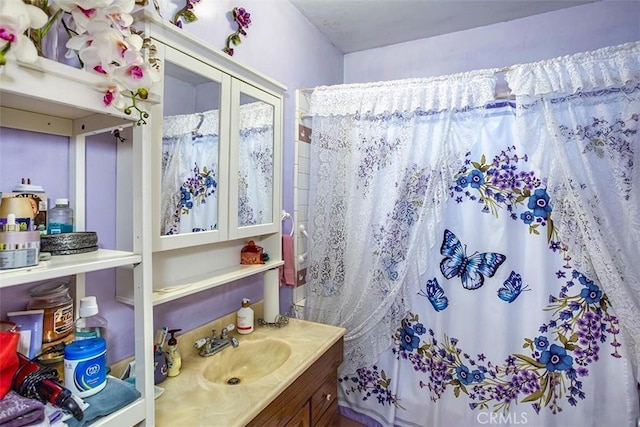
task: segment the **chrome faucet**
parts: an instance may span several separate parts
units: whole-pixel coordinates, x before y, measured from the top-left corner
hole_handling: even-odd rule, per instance
[[[200,349],[199,355],[203,357],[208,357],[217,353],[230,345],[235,348],[238,347],[239,343],[235,337],[229,337],[227,333],[235,328],[234,324],[230,324],[222,330],[219,338],[216,338],[216,331],[212,329],[212,336],[203,338],[198,340],[194,343],[194,347]]]

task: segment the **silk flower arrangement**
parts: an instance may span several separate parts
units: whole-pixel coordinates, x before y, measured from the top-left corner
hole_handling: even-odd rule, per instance
[[[103,83],[97,84],[97,89],[102,93],[104,106],[112,106],[126,114],[131,114],[134,109],[139,113],[138,125],[145,124],[149,114],[136,104],[136,99],[146,99],[152,83],[159,80],[159,75],[149,62],[144,61],[143,50],[149,43],[131,29],[133,18],[131,14],[135,6],[135,0],[32,0],[32,4],[27,4],[20,0],[1,0],[0,5],[0,66],[5,64],[9,58],[24,62],[34,62],[41,52],[41,44],[44,37],[56,21],[61,23],[69,37],[66,45],[67,51],[65,55],[68,59],[77,55],[83,70],[104,77]]]

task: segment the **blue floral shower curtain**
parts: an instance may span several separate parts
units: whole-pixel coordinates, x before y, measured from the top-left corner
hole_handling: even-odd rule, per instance
[[[324,236],[325,244],[311,249],[312,272],[307,301],[309,318],[347,327],[346,363],[340,367],[339,400],[343,412],[369,425],[434,427],[496,425],[563,426],[633,426],[639,416],[633,330],[621,331],[621,324],[637,321],[637,314],[618,315],[607,292],[611,277],[602,273],[574,246],[578,237],[567,239],[567,225],[579,220],[609,221],[607,215],[586,215],[565,200],[568,190],[589,185],[585,177],[606,176],[601,174],[566,173],[553,146],[560,138],[583,143],[563,158],[575,162],[586,151],[611,161],[602,168],[626,159],[613,175],[622,183],[614,188],[627,188],[630,201],[637,202],[637,173],[633,168],[638,141],[639,66],[632,75],[636,82],[622,81],[625,89],[615,105],[610,95],[617,87],[577,96],[589,101],[580,107],[586,111],[606,99],[610,113],[586,114],[576,121],[557,120],[550,126],[541,101],[539,114],[532,113],[536,104],[495,103],[475,109],[473,134],[467,144],[460,143],[433,164],[433,158],[417,156],[400,166],[396,154],[404,146],[375,146],[373,136],[357,132],[356,151],[368,152],[377,162],[354,162],[367,167],[344,172],[345,177],[364,169],[370,174],[395,167],[411,176],[417,167],[426,183],[442,178],[445,191],[425,193],[423,185],[406,185],[407,179],[385,179],[377,184],[398,189],[391,201],[369,203],[381,207],[368,233],[358,239],[369,243],[360,247],[348,240],[341,242],[327,204],[328,196],[322,192],[322,172],[330,128],[320,116],[313,122],[315,142],[323,144],[313,178],[319,180],[310,205],[315,245]],[[371,326],[389,332],[387,346],[370,358],[350,352],[351,331],[360,325],[351,323],[353,312],[364,307],[394,321]],[[364,282],[370,286],[390,283],[399,286],[401,303],[363,306],[353,295],[370,293]],[[349,203],[355,203],[354,210],[367,209],[369,201],[347,200],[340,190],[340,213],[350,212]],[[412,145],[444,143],[415,131]],[[360,263],[373,274],[348,277],[347,271]],[[638,294],[631,268],[624,290],[633,296]],[[559,111],[570,109],[562,95],[549,102]],[[393,233],[412,243],[401,247],[395,239],[378,239]],[[625,224],[631,237],[638,232],[638,221]],[[336,227],[356,241],[349,224]],[[456,122],[460,110],[446,117],[449,125]],[[614,53],[618,67],[627,48]],[[312,213],[317,200],[324,200],[317,216]],[[414,209],[420,201],[438,209]],[[602,53],[596,53],[593,62],[602,64]],[[590,132],[602,138],[578,138]],[[443,120],[441,114],[430,114],[432,120]],[[359,247],[352,258],[347,254],[352,247]],[[331,187],[341,190],[332,176]],[[366,194],[382,194],[369,187]],[[441,174],[432,173],[436,163]],[[603,259],[620,260],[619,255]],[[338,260],[343,270],[334,268]]]

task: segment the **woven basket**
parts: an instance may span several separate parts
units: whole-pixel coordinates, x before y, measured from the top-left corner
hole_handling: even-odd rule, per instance
[[[65,233],[41,236],[41,252],[48,252],[54,255],[70,255],[90,252],[98,250],[98,238],[96,232],[73,232],[71,233]]]

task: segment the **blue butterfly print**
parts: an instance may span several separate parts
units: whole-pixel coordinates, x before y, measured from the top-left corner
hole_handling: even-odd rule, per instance
[[[418,292],[419,295],[427,297],[436,311],[441,311],[447,308],[448,304],[448,298],[444,295],[444,291],[435,278],[432,280],[428,280],[426,284],[426,289]]]
[[[513,302],[520,294],[521,292],[529,290],[528,285],[522,288],[522,280],[521,275],[513,271],[510,274],[509,278],[506,279],[503,287],[499,288],[497,292],[500,299],[509,303]]]
[[[441,248],[441,254],[445,257],[440,264],[440,269],[443,275],[448,279],[458,276],[460,276],[463,287],[471,290],[480,288],[484,282],[484,276],[492,277],[500,266],[506,259],[505,255],[491,252],[483,253],[476,252],[470,256],[466,256],[466,250],[454,233],[445,228],[443,242]]]

